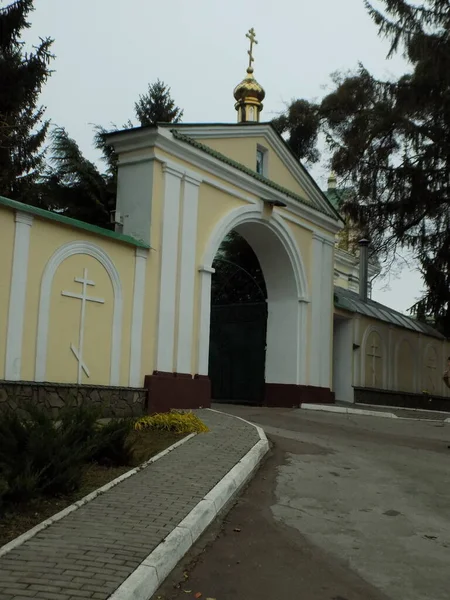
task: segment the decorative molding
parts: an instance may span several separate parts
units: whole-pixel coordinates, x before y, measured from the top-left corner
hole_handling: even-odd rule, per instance
[[[331,375],[331,371],[333,335],[333,295],[334,291],[333,286],[333,256],[334,244],[324,238],[322,252],[322,274],[320,304],[321,302],[320,336],[322,351],[322,355],[320,361],[320,387],[325,388],[332,388]]]
[[[220,178],[227,182],[261,198],[271,197],[282,201],[289,209],[293,213],[328,231],[333,235],[342,229],[342,224],[332,217],[319,212],[316,208],[303,204],[244,173],[195,147],[185,144],[175,139],[168,128],[160,128],[156,131],[139,130],[119,133],[109,136],[108,139],[118,153],[123,153],[158,149],[206,171],[212,175]],[[325,202],[320,191],[312,180],[309,184],[321,198]],[[163,162],[167,161],[165,157],[161,157]],[[306,178],[310,179],[308,173]]]
[[[157,345],[156,370],[163,372],[173,372],[174,363],[175,327],[175,317],[177,294],[177,276],[178,254],[179,223],[181,180],[183,173],[167,166],[164,170],[164,198],[162,222],[162,230],[160,276],[160,291]]]
[[[324,192],[319,188],[302,163],[295,159],[270,124],[261,124],[257,125],[252,125],[252,137],[262,137],[272,147],[299,185],[307,191],[322,208],[329,208],[329,205],[324,196]],[[213,125],[208,129],[203,126],[198,127],[194,126],[183,126],[178,128],[180,132],[189,135],[195,139],[228,138],[249,138],[249,133],[248,126],[234,127]],[[258,144],[261,149],[267,150],[267,148]],[[177,129],[176,125],[172,128]]]
[[[273,231],[277,235],[291,260],[298,290],[299,290],[299,298],[309,300],[308,284],[306,276],[306,272],[301,254],[298,248],[294,237],[290,229],[284,222],[283,218],[279,214],[274,214],[272,219],[268,221],[262,218],[261,212],[258,207],[252,206],[243,206],[235,209],[229,212],[216,226],[212,233],[207,247],[204,253],[202,262],[205,268],[210,268],[221,243],[227,234],[233,229],[242,224],[251,222],[263,224]]]
[[[135,255],[138,258],[143,258],[147,260],[147,259],[149,255],[149,249],[141,248],[136,248]]]
[[[142,340],[145,291],[147,260],[149,252],[137,247],[135,255],[135,265],[132,314],[130,355],[129,376],[129,387],[141,387],[142,383],[141,374]]]
[[[175,163],[174,163],[170,161],[166,161],[162,163],[162,169],[164,174],[169,174],[173,176],[181,179],[185,174],[185,173],[182,168]]]
[[[203,256],[202,265],[199,269],[202,274],[200,298],[199,351],[199,374],[207,375],[208,368],[211,290],[211,274],[213,270],[211,266],[220,245],[227,233],[239,226],[252,223],[263,225],[273,233],[281,244],[292,267],[292,271],[295,284],[295,299],[298,304],[296,308],[298,331],[296,326],[296,345],[292,350],[297,352],[296,361],[296,380],[290,383],[298,383],[300,378],[305,381],[305,363],[307,352],[307,319],[306,304],[309,300],[308,282],[301,254],[291,230],[280,215],[276,214],[269,220],[264,219],[258,206],[243,206],[229,212],[216,226],[211,235]]]
[[[90,242],[84,241],[74,241],[59,247],[49,260],[44,270],[41,282],[38,318],[35,376],[35,381],[45,381],[46,371],[49,322],[52,282],[58,268],[68,257],[79,254],[85,254],[94,258],[100,262],[107,272],[112,283],[114,300],[112,331],[110,369],[110,379],[109,384],[115,386],[119,385],[120,375],[121,342],[122,324],[123,302],[122,286],[118,272],[114,264],[106,252],[98,246]]]
[[[361,370],[361,381],[360,383],[361,387],[366,387],[365,381],[366,371],[365,373],[366,351],[366,347],[367,341],[371,333],[373,332],[377,333],[381,341],[383,353],[382,372],[382,389],[387,389],[388,356],[387,348],[387,344],[381,329],[374,325],[369,325],[364,332],[362,337],[360,350],[361,354],[361,362],[360,366]]]
[[[34,216],[17,211],[15,215],[15,231],[11,279],[6,340],[5,373],[5,378],[11,380],[21,380],[22,351],[28,270],[30,235]]]
[[[322,299],[323,253],[324,250],[323,239],[320,235],[313,235],[312,246],[312,313],[311,338],[310,367],[310,385],[320,387],[321,375],[322,347],[323,347],[322,330]]]
[[[199,272],[204,272],[212,274],[214,274],[216,270],[214,269],[216,268],[206,266],[202,265],[204,266],[200,266],[198,269]]]
[[[181,373],[190,373],[192,368],[192,351],[194,327],[194,295],[196,276],[196,256],[199,184],[201,183],[185,176],[182,212],[180,264],[180,281],[178,311],[178,330],[176,372]]]
[[[208,376],[209,368],[209,348],[210,328],[211,306],[211,281],[213,270],[204,268],[200,270],[201,275],[200,290],[199,325],[198,358],[198,363],[197,370],[199,375]]]
[[[361,364],[362,360],[361,355],[361,346],[360,342],[361,338],[360,332],[361,326],[361,315],[355,314],[352,319],[353,323],[353,347],[357,346],[357,349],[353,349],[353,387],[362,387],[362,384],[360,380],[361,374]]]
[[[33,215],[20,211],[16,211],[15,216],[15,222],[18,223],[22,223],[31,227],[33,223],[34,218]]]

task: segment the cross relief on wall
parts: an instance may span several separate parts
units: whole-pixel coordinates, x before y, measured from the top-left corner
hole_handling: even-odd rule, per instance
[[[371,368],[372,386],[375,387],[382,382],[377,382],[377,365],[378,365],[377,361],[381,361],[382,357],[375,335],[374,337],[373,335],[371,347],[370,345],[371,352],[367,352],[367,356],[371,358]]]
[[[77,376],[77,383],[81,385],[82,379],[82,372],[84,371],[87,377],[90,377],[89,370],[83,359],[84,334],[85,328],[85,319],[87,302],[91,302],[103,304],[106,303],[104,299],[87,295],[88,286],[95,286],[95,283],[87,278],[88,272],[85,267],[83,270],[83,277],[75,277],[74,281],[82,285],[82,290],[80,294],[62,290],[61,295],[72,298],[81,300],[79,329],[78,342],[78,347],[75,347],[73,343],[70,344],[70,348],[78,363]]]

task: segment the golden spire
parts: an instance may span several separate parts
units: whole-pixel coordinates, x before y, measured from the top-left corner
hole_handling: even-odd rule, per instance
[[[336,175],[334,171],[331,171],[330,175],[328,179],[328,190],[336,189],[337,185],[337,179]]]
[[[235,108],[238,113],[238,122],[242,123],[249,122],[259,122],[259,116],[263,106],[262,101],[265,96],[265,91],[255,79],[253,75],[253,70],[252,63],[254,62],[253,49],[254,44],[258,43],[256,39],[254,28],[251,28],[246,36],[250,41],[250,47],[247,52],[249,57],[249,62],[247,70],[247,75],[243,81],[234,89],[234,96],[236,100]]]

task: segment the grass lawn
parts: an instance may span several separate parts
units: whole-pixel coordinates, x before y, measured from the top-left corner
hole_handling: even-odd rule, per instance
[[[136,466],[142,463],[187,435],[158,430],[148,431],[133,431],[131,435],[135,444],[135,454],[134,465],[110,468],[93,464],[86,466],[81,488],[75,494],[50,498],[40,498],[26,504],[17,505],[9,512],[0,518],[0,547],[66,507]]]

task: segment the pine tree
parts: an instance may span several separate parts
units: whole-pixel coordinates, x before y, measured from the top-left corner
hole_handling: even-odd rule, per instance
[[[155,83],[149,85],[147,93],[140,96],[138,102],[135,103],[135,110],[136,116],[141,126],[153,125],[166,122],[171,123],[179,123],[183,115],[183,110],[176,106],[174,101],[171,97],[170,92],[170,88],[163,82],[158,79]]]
[[[50,50],[53,41],[49,38],[41,39],[39,44],[30,52],[25,52],[21,38],[22,31],[30,27],[27,17],[34,9],[32,0],[18,0],[0,9],[0,195],[27,203],[45,205],[38,183],[45,166],[43,146],[50,122],[43,119],[45,108],[38,105],[39,95],[43,86],[50,75],[49,63],[53,57]]]
[[[110,130],[98,125],[94,129],[94,145],[100,152],[106,167],[105,172],[100,172],[95,164],[85,159],[75,140],[71,138],[64,128],[56,127],[51,133],[51,166],[46,175],[46,196],[52,198],[53,206],[65,215],[105,227],[111,227],[109,215],[115,206],[117,183],[118,158],[114,150],[106,141],[105,134],[118,129],[114,124]],[[147,94],[140,97],[135,106],[135,112],[141,126],[156,124],[158,122],[179,122],[184,112],[175,105],[170,95],[170,90],[163,82],[159,81],[149,85]],[[122,128],[130,128],[135,125],[129,120]]]
[[[424,296],[412,309],[418,316],[430,318],[446,335],[450,335],[450,49],[450,4],[448,0],[425,0],[420,7],[405,0],[381,0],[385,11],[376,10],[369,1],[365,2],[368,12],[379,29],[379,33],[390,41],[389,56],[402,51],[410,66],[410,71],[395,81],[385,81],[374,78],[361,64],[356,72],[334,77],[335,89],[317,104],[318,129],[326,134],[332,153],[332,168],[354,192],[343,207],[345,213],[371,235],[373,246],[391,256],[399,245],[412,251],[418,259],[426,288]]]

